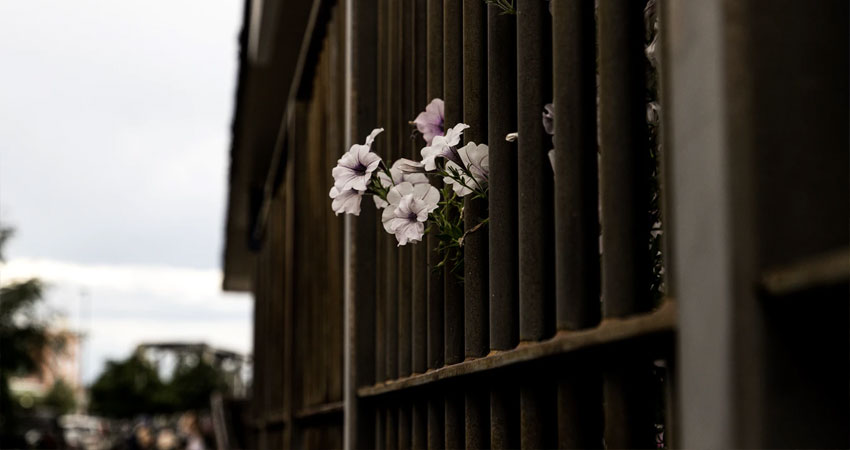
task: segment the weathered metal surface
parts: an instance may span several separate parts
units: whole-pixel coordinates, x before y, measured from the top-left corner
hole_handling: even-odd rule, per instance
[[[445,394],[445,448],[450,449],[460,449],[465,447],[465,429],[464,392],[457,386],[453,386],[444,390]]]
[[[603,425],[604,417],[602,407],[602,375],[600,370],[594,365],[577,358],[572,361],[572,367],[566,365],[559,371],[558,378],[557,411],[558,429],[558,447],[567,449],[576,448],[603,448]],[[585,370],[578,371],[570,369],[580,364]]]
[[[761,278],[761,285],[769,294],[778,296],[791,294],[815,288],[843,283],[847,283],[850,278],[850,249],[845,248],[831,251],[821,254],[802,258],[798,261],[782,266],[772,268],[764,272]]]
[[[467,196],[464,200],[464,229],[467,234],[464,240],[464,336],[465,358],[485,356],[489,349],[489,329],[488,298],[489,280],[488,237],[489,229],[487,225],[479,226],[488,216],[488,202],[484,199],[474,199]],[[464,132],[464,142],[487,143],[487,42],[486,7],[483,2],[463,1],[463,122],[471,127]]]
[[[443,271],[434,269],[440,261],[439,256],[435,250],[438,242],[437,238],[430,233],[425,237],[428,250],[428,269],[427,302],[428,327],[427,346],[427,365],[429,369],[441,367],[444,361],[444,322],[443,299]],[[442,0],[428,0],[426,25],[427,29],[427,94],[429,100],[443,97],[443,5]],[[429,420],[429,427],[433,426]]]
[[[557,282],[556,296],[557,326],[558,330],[576,330],[593,326],[598,323],[601,313],[599,291],[600,275],[598,237],[599,233],[597,167],[596,88],[596,60],[594,4],[583,1],[554,1],[553,6],[553,34],[561,37],[553,47],[555,152],[555,214],[556,234],[555,238]]]
[[[428,449],[436,450],[446,448],[444,431],[445,421],[445,403],[441,392],[428,391],[428,403],[427,407],[428,421],[427,444]]]
[[[413,246],[411,268],[413,272],[412,287],[412,373],[424,373],[427,368],[427,293],[428,261],[427,242],[423,242]],[[427,0],[413,0],[415,7],[414,12],[414,51],[412,56],[414,60],[413,81],[413,97],[412,104],[413,114],[417,114],[428,103],[427,88]],[[408,157],[414,160],[420,159],[419,150],[424,141],[415,135],[410,144],[411,149]],[[417,442],[414,438],[414,449]],[[414,419],[414,432],[416,423]]]
[[[486,449],[490,448],[490,390],[487,384],[478,383],[465,388],[465,449]]]
[[[553,379],[548,373],[543,373],[536,377],[522,381],[520,392],[520,440],[522,449],[533,449],[556,448],[558,444],[557,421],[557,389]]]
[[[516,148],[505,140],[506,134],[516,131],[516,73],[513,69],[516,65],[516,26],[514,17],[500,14],[498,8],[491,5],[488,9],[488,103],[489,107],[488,124],[488,136],[490,171],[490,179],[500,181],[489,186],[489,247],[489,291],[490,295],[489,314],[489,342],[491,350],[505,350],[515,347],[518,341],[518,293],[517,215],[516,170]]]
[[[552,36],[551,17],[546,3],[535,0],[520,0],[516,3],[517,11],[517,62],[516,66],[518,83],[516,93],[518,112],[517,171],[518,207],[519,319],[519,333],[521,341],[536,341],[553,335],[555,331],[555,307],[554,248],[553,172],[548,156],[553,142],[544,129],[542,115],[545,105],[552,102]]]
[[[427,406],[427,399],[421,395],[415,397],[412,407],[411,441],[412,439],[411,448],[415,450],[423,450],[427,448],[428,429],[427,425],[428,421]]]
[[[411,404],[406,401],[402,401],[398,409],[398,441],[397,445],[399,450],[410,450],[411,446]]]
[[[388,403],[385,409],[384,444],[386,450],[394,450],[398,449],[398,410],[394,403]]]
[[[461,0],[443,0],[443,74],[445,117],[445,126],[449,127],[461,122],[463,111],[463,69],[462,38],[461,33],[463,24],[462,15]],[[447,264],[444,269],[445,347],[445,364],[452,364],[462,361],[464,357],[464,290],[463,285],[457,274],[453,273],[453,264]]]
[[[519,410],[520,406],[519,397],[519,390],[515,379],[507,377],[503,377],[493,381],[491,390],[490,405],[490,444],[492,449],[513,449],[520,448],[520,433],[519,427],[520,423]]]
[[[386,394],[416,386],[422,386],[438,381],[492,370],[520,364],[544,357],[565,354],[595,347],[649,336],[669,333],[674,330],[676,310],[674,302],[667,301],[655,311],[643,314],[638,314],[625,318],[606,319],[594,328],[570,332],[560,332],[551,339],[539,342],[526,344],[508,351],[492,353],[488,356],[445,367],[422,374],[358,389],[358,396],[368,397]]]
[[[651,308],[649,290],[649,227],[648,218],[649,196],[648,190],[649,158],[646,120],[644,32],[644,1],[622,2],[614,0],[601,0],[598,7],[599,65],[599,117],[601,156],[602,239],[603,252],[602,263],[603,314],[607,317],[619,317]]]

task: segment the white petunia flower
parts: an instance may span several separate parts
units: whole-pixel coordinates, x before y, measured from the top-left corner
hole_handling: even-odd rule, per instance
[[[476,188],[483,189],[487,182],[489,177],[489,150],[486,144],[477,144],[471,142],[457,151],[462,163],[463,167],[456,163],[451,161],[446,164],[446,171],[449,173],[457,173],[459,180],[451,177],[444,177],[444,183],[453,185],[454,192],[461,197],[473,192],[472,188]],[[466,171],[462,168],[466,167]]]
[[[427,184],[420,184],[414,185],[409,182],[403,182],[390,189],[387,198],[389,202],[382,215],[382,221],[386,231],[396,236],[400,246],[413,242],[421,241],[424,234],[425,224],[430,213],[438,207],[440,195],[437,189]]]
[[[417,127],[418,131],[422,134],[427,145],[431,145],[434,137],[443,135],[444,107],[443,99],[435,98],[426,106],[426,110],[420,113],[413,122]]]
[[[352,189],[341,191],[334,186],[330,189],[329,196],[332,200],[332,210],[338,215],[341,213],[352,214],[359,217],[360,209],[360,204],[362,197],[362,192]]]
[[[420,163],[402,158],[394,162],[390,170],[391,178],[383,171],[378,173],[378,178],[382,186],[388,189],[404,182],[408,182],[415,186],[419,184],[429,184],[429,180],[424,173],[406,171],[401,168],[414,166]],[[376,195],[374,201],[377,208],[381,209],[387,206],[388,202]]]
[[[461,123],[448,130],[444,136],[435,136],[430,146],[424,147],[421,151],[422,163],[427,171],[436,170],[436,158],[439,157],[445,158],[458,163],[453,147],[459,144],[464,130],[470,127],[465,124]]]
[[[375,128],[366,139],[365,144],[354,144],[338,161],[337,166],[333,168],[332,173],[334,180],[334,186],[338,191],[343,192],[352,189],[362,192],[366,191],[373,172],[377,169],[381,161],[381,157],[370,151],[371,145],[377,135],[383,131],[383,128]]]

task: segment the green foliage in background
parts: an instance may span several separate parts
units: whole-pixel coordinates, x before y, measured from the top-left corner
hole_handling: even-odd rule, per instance
[[[76,407],[76,401],[75,394],[71,386],[61,379],[54,383],[50,390],[41,402],[41,405],[48,407],[53,411],[59,414],[67,414],[73,412]]]
[[[182,363],[177,366],[170,381],[165,381],[161,379],[156,367],[137,353],[123,361],[109,361],[104,371],[90,388],[90,410],[94,413],[109,417],[128,418],[143,414],[168,413],[209,408],[210,397],[213,392],[225,390],[227,386],[222,372],[202,359]]]
[[[43,358],[45,347],[51,344],[62,344],[52,339],[47,332],[47,321],[40,313],[40,308],[44,286],[39,280],[34,278],[8,284],[0,288],[0,435],[4,435],[15,427],[13,423],[18,411],[9,389],[8,382],[9,377],[30,374],[38,370]],[[13,236],[13,228],[0,226],[0,261],[3,261],[3,246]]]

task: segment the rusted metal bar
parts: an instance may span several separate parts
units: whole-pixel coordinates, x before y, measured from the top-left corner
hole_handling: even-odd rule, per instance
[[[427,406],[427,399],[424,397],[418,396],[414,399],[412,411],[411,437],[412,441],[411,448],[415,450],[423,450],[427,448],[427,440],[428,436],[427,425],[428,421]]]
[[[555,152],[556,251],[557,289],[557,326],[559,330],[576,330],[592,326],[599,322],[601,310],[599,294],[599,280],[600,276],[598,239],[599,233],[597,169],[596,88],[596,63],[594,6],[592,2],[574,1],[555,1],[553,5],[553,35],[558,37],[557,45],[553,45]]]
[[[648,216],[649,196],[648,190],[649,160],[645,105],[644,1],[624,2],[601,0],[598,7],[600,142],[601,147],[602,239],[603,251],[602,266],[603,316],[608,317],[621,317],[648,310],[651,306],[648,277],[650,260],[648,248],[649,230]],[[605,403],[605,441],[607,446],[617,447],[646,448],[654,445],[651,385],[651,362],[631,353],[620,357],[606,368],[603,394]]]
[[[463,105],[463,91],[462,87],[463,71],[462,46],[462,15],[461,0],[443,0],[443,55],[445,122],[446,128],[454,125],[462,121]],[[444,267],[445,349],[445,364],[453,364],[462,361],[464,357],[464,350],[463,285],[458,274],[454,272],[454,264],[449,263]]]
[[[559,372],[557,398],[558,438],[558,448],[603,448],[603,422],[604,416],[602,408],[602,374],[595,365],[582,360],[575,361],[569,367],[565,364]],[[581,370],[574,370],[575,367],[581,367]]]
[[[556,313],[558,330],[580,330],[597,325],[601,316],[600,291],[598,191],[597,163],[595,9],[593,2],[560,0],[553,3],[553,54],[554,130],[555,165],[556,285]],[[563,448],[601,448],[603,431],[602,390],[602,373],[585,363],[582,371],[561,370],[558,379],[558,447]]]
[[[385,412],[383,408],[377,407],[375,410],[375,433],[374,440],[376,449],[385,450]]]
[[[386,450],[394,450],[398,448],[398,410],[393,403],[389,403],[385,410],[385,425],[384,429],[385,435],[384,437]]]
[[[489,210],[490,216],[489,229],[489,277],[490,289],[489,322],[490,348],[494,350],[505,350],[515,347],[518,341],[518,276],[517,231],[516,151],[512,144],[505,141],[506,134],[516,131],[516,70],[516,25],[514,16],[502,15],[496,6],[488,6],[488,103],[489,107],[488,128],[490,179],[494,181],[489,187]]]
[[[438,392],[431,391],[428,395],[428,404],[427,409],[428,419],[427,448],[433,450],[446,448],[445,441],[445,435],[444,431],[445,421],[444,400],[442,395]]]
[[[519,391],[515,384],[515,380],[503,378],[493,382],[490,403],[490,444],[492,449],[513,449],[520,448],[520,419],[519,412],[520,406]]]
[[[464,227],[467,234],[464,240],[464,342],[466,359],[485,356],[489,349],[489,241],[488,237],[489,229],[487,225],[479,226],[488,217],[488,203],[486,199],[467,196],[464,201]],[[471,127],[464,132],[464,142],[487,143],[487,7],[483,2],[463,1],[463,122]],[[464,425],[465,433],[464,447],[468,449],[489,449],[489,389],[469,388],[465,390]]]
[[[465,433],[464,392],[457,386],[453,386],[445,390],[445,445],[447,449],[457,449],[464,448],[465,444]]]
[[[521,449],[527,449],[556,448],[558,443],[557,422],[557,388],[545,368],[540,368],[545,370],[536,371],[536,377],[527,377],[522,383],[520,395],[520,429]]]
[[[536,0],[517,0],[517,79],[522,80],[517,86],[518,124],[518,137],[517,181],[520,207],[518,211],[520,341],[536,341],[551,336],[555,330],[555,310],[554,247],[553,174],[548,155],[552,142],[543,125],[542,115],[545,104],[552,102],[552,50],[551,18],[546,3]]]
[[[648,216],[649,197],[647,184],[649,159],[646,120],[645,83],[644,27],[643,10],[645,1],[621,2],[610,0],[601,0],[599,4],[599,106],[601,150],[602,236],[603,251],[602,268],[603,313],[605,317],[619,317],[647,310],[651,307],[648,278],[649,257],[648,242],[649,231]]]
[[[376,381],[382,381],[387,379],[386,359],[387,347],[386,311],[387,303],[386,285],[385,281],[387,264],[386,257],[387,237],[380,220],[380,214],[376,214],[377,218],[374,222],[376,238],[376,269],[373,275],[375,279],[376,319],[376,341],[375,350],[376,360],[375,364],[376,376]],[[383,101],[384,93],[388,88],[386,81],[385,61],[386,59],[385,52],[386,30],[385,22],[386,8],[386,0],[376,0],[375,22],[377,36],[374,51],[377,56],[375,60],[375,71],[376,87],[374,101],[376,113],[374,118],[375,122],[365,126],[374,128],[377,124],[385,122],[387,116]],[[363,136],[355,136],[354,142],[361,142]],[[375,145],[377,151],[380,147]]]
[[[412,254],[412,269],[413,273],[412,286],[412,373],[424,373],[427,368],[427,279],[428,275],[427,260],[428,256],[427,247],[427,242],[421,242],[413,247]],[[427,0],[414,0],[415,5],[413,25],[415,30],[414,41],[413,99],[412,103],[414,115],[424,108],[428,101],[427,94],[427,10]],[[415,136],[411,141],[409,159],[420,160],[419,150],[424,141]]]
[[[411,446],[411,410],[412,404],[405,401],[399,402],[398,413],[398,441],[397,445],[399,450],[410,450]]]
[[[488,295],[489,283],[488,234],[489,230],[487,225],[479,226],[488,216],[486,199],[468,197],[464,198],[464,227],[467,234],[464,240],[464,342],[466,358],[485,356],[489,349],[489,332]],[[464,132],[464,142],[487,143],[487,49],[486,6],[483,2],[465,1],[463,5],[463,122],[471,127]]]
[[[605,369],[604,378],[605,424],[604,440],[607,448],[650,448],[655,446],[655,409],[658,399],[653,388],[652,359],[630,351],[629,354],[617,355],[617,361]]]
[[[413,68],[412,39],[412,23],[413,15],[411,9],[412,4],[411,0],[406,0],[397,3],[397,13],[395,19],[398,27],[395,42],[395,52],[398,56],[396,74],[400,77],[398,83],[400,89],[398,99],[395,104],[397,112],[394,120],[398,127],[396,135],[397,157],[407,157],[409,153],[407,147],[409,133],[404,119],[412,115],[411,95],[413,88],[411,80]],[[416,244],[399,247],[397,252],[398,262],[398,317],[397,321],[398,333],[398,377],[410,376],[411,370],[411,330],[412,320],[411,316],[412,298],[412,247]]]
[[[426,237],[428,252],[427,308],[428,322],[427,351],[427,368],[437,368],[442,366],[444,361],[444,322],[443,299],[443,271],[435,269],[440,260],[436,250],[438,240],[434,235],[429,233]],[[443,7],[442,0],[428,0],[427,7],[427,83],[428,99],[443,98]],[[432,427],[431,420],[428,427]]]
[[[409,245],[398,248],[397,252],[398,260],[397,264],[398,274],[398,311],[397,322],[398,344],[398,377],[404,377],[411,374],[411,331],[412,316],[411,318],[412,277],[413,273],[411,268],[412,252],[412,246]]]
[[[387,91],[383,92],[384,96],[383,101],[385,115],[382,123],[386,124],[385,141],[390,145],[385,145],[381,150],[386,159],[390,161],[396,158],[398,150],[396,138],[398,132],[396,100],[400,86],[399,75],[400,62],[394,45],[398,40],[398,23],[396,19],[396,12],[399,5],[396,1],[390,0],[385,3],[384,23],[386,27],[386,40],[384,44],[386,48],[387,58],[383,68],[385,72]],[[399,303],[397,287],[397,279],[399,275],[397,243],[395,237],[384,232],[384,238],[386,242],[386,270],[384,274],[386,310],[386,373],[387,379],[394,379],[398,377],[398,311]]]
[[[465,439],[465,449],[486,449],[490,448],[490,391],[488,385],[475,384],[466,386],[465,423],[466,432]]]

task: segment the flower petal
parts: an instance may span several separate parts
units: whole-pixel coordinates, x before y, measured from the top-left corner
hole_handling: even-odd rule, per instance
[[[384,129],[382,128],[376,128],[371,131],[371,133],[367,137],[365,143],[366,146],[371,146],[374,140],[377,135],[384,131]]]

